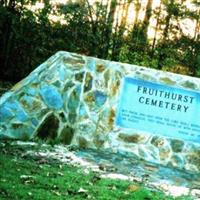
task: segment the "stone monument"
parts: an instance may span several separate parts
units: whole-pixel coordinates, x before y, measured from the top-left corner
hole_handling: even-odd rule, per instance
[[[108,61],[67,52],[58,52],[37,68],[30,75],[20,82],[15,85],[11,90],[3,95],[0,100],[0,138],[27,139],[31,139],[39,137],[45,140],[55,140],[67,144],[74,144],[84,148],[108,149],[117,152],[124,152],[136,155],[137,157],[151,162],[173,167],[180,169],[198,173],[200,172],[200,79],[166,72],[128,64]]]

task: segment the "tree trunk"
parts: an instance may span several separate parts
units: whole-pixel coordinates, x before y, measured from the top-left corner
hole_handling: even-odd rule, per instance
[[[126,3],[126,0],[124,2],[124,3],[122,15],[121,26],[125,27],[126,25],[127,20],[129,12],[130,2],[131,4],[130,0],[128,0]]]
[[[143,31],[144,35],[146,38],[147,40],[148,36],[148,28],[150,20],[152,13],[152,4],[153,0],[148,0],[147,4],[146,9],[145,15],[143,23]]]
[[[153,41],[152,46],[152,55],[155,47],[156,42],[157,34],[159,30],[160,20],[161,6],[161,2],[158,9],[158,11],[157,20],[155,29]]]
[[[104,38],[106,39],[106,43],[104,49],[103,47],[102,52],[101,57],[106,58],[108,57],[108,54],[111,42],[112,30],[113,28],[114,18],[116,11],[117,4],[117,0],[111,0],[110,5],[110,9],[108,14],[107,23],[106,22],[107,27],[104,34]]]
[[[200,35],[200,24],[199,20],[200,16],[199,18],[200,12],[199,10],[199,14],[197,19],[196,20],[196,24],[194,36],[194,40],[197,41],[199,39]]]
[[[118,25],[118,16],[116,20],[117,22],[115,28],[115,32],[113,36],[112,48],[112,52],[111,59],[114,60],[118,60],[118,59],[120,52],[121,47],[123,43],[123,39],[124,33],[126,29],[127,21],[129,10],[130,5],[131,1],[129,0],[126,3],[126,0],[124,0],[123,5],[123,10],[121,18],[122,18],[121,21],[120,25]]]
[[[175,5],[174,4],[174,0],[169,0],[169,3],[168,0],[165,4],[167,13],[167,16],[165,18],[165,27],[163,31],[163,39],[161,44],[160,47],[162,49],[159,53],[158,62],[158,69],[160,69],[161,70],[163,66],[163,60],[165,60],[166,56],[163,50],[166,46],[166,41],[168,38],[170,25],[171,19],[173,14],[171,10],[171,6]]]
[[[137,26],[139,17],[139,13],[141,8],[141,2],[140,4],[139,0],[136,0],[135,5],[135,11],[134,24],[133,22],[134,27]]]
[[[168,37],[169,30],[171,17],[172,17],[172,12],[170,10],[170,6],[173,6],[174,4],[174,0],[170,0],[168,4],[167,2],[167,15],[165,19],[165,25],[166,23],[163,33],[163,41],[165,42]]]

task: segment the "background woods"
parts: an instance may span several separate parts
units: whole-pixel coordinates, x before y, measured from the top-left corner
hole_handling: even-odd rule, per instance
[[[0,79],[16,82],[23,78],[41,63],[54,53],[60,50],[64,50],[101,58],[130,63],[196,76],[200,76],[200,4],[200,0],[107,0],[91,1],[87,0],[65,1],[61,1],[39,0],[0,0]]]

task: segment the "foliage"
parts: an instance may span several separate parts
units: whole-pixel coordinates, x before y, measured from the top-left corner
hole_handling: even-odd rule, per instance
[[[92,7],[87,0],[82,0],[75,3],[71,1],[64,5],[52,6],[49,0],[44,0],[44,8],[40,9],[36,12],[31,11],[27,6],[34,5],[39,0],[10,0],[8,1],[0,0],[0,43],[0,80],[19,81],[50,56],[60,50],[64,50],[102,58],[142,65],[159,69],[171,69],[175,66],[179,65],[187,67],[189,75],[200,76],[199,51],[200,47],[199,32],[199,13],[189,10],[184,6],[172,0],[168,1],[162,0],[162,5],[167,14],[162,16],[161,9],[152,10],[152,1],[148,0],[144,22],[135,19],[132,29],[127,29],[125,25],[126,19],[124,16],[120,25],[119,20],[119,15],[115,16],[117,5],[117,0],[107,1],[106,5],[101,3],[97,3]],[[183,34],[179,24],[179,20],[188,18],[192,19],[197,22],[194,39]],[[150,43],[147,34],[150,19],[153,15],[157,20],[156,31],[162,32],[162,37],[158,39],[155,34],[153,45]],[[55,14],[58,16],[64,16],[65,24],[60,21],[53,22],[49,20],[49,14]],[[137,5],[136,16],[141,7],[138,0]],[[127,7],[122,15],[127,17]],[[198,7],[198,2],[194,0],[193,4]],[[178,22],[176,24],[172,23],[172,19]],[[163,25],[164,29],[158,29]]]

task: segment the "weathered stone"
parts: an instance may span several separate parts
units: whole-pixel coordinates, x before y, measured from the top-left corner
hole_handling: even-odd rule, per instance
[[[91,137],[95,132],[96,131],[96,127],[94,122],[90,119],[91,120],[87,120],[77,125],[77,129],[80,134],[81,132],[81,135],[84,135],[87,131],[88,135],[87,136]]]
[[[76,84],[71,81],[70,81],[66,83],[63,90],[64,92],[68,92],[70,90],[68,89],[74,88],[72,87]]]
[[[31,138],[32,138],[33,132],[34,132],[34,128],[30,125],[27,125],[20,122],[17,123],[18,122],[12,123],[10,126],[13,128],[10,131],[11,139],[13,134],[14,135],[17,136],[23,140],[27,140]]]
[[[103,63],[97,63],[96,66],[96,71],[100,73],[104,71],[106,68],[105,64]]]
[[[7,126],[5,124],[1,124],[0,127],[0,131],[4,132],[4,134],[7,130]],[[0,138],[1,138],[1,137],[0,136]]]
[[[137,134],[137,133],[130,135],[122,133],[120,133],[118,137],[120,137],[118,138],[124,141],[124,142],[133,143],[141,143],[145,140],[145,136]]]
[[[165,139],[157,136],[154,136],[151,141],[151,145],[152,144],[157,147],[159,147],[159,148],[164,146],[165,144]]]
[[[0,107],[0,117],[1,121],[5,121],[9,120],[15,116],[13,112],[10,112],[12,111],[8,108],[10,107],[7,107],[4,103],[4,105]]]
[[[76,121],[77,114],[74,112],[75,113],[72,112],[68,114],[69,118],[69,122],[72,124],[74,124]]]
[[[120,81],[119,80],[117,81],[113,84],[112,83],[111,90],[111,95],[114,96],[116,95],[119,90],[120,85]]]
[[[160,160],[162,160],[166,162],[170,157],[172,153],[170,147],[168,146],[164,146],[166,147],[159,148],[159,152]]]
[[[170,142],[173,152],[174,152],[178,153],[182,151],[184,146],[184,142],[180,140],[171,140],[171,142]]]
[[[24,91],[26,94],[27,95],[35,97],[37,94],[38,96],[38,92],[39,84],[37,83],[33,83],[28,86],[24,87]]]
[[[58,109],[62,108],[63,104],[62,96],[61,95],[56,88],[55,88],[51,86],[44,86],[40,89],[40,93],[44,101],[49,107],[54,109]]]
[[[110,86],[110,91],[109,93],[112,98],[114,96],[118,93],[121,82],[122,76],[121,72],[117,71],[113,71],[115,72],[111,74],[111,76],[110,81],[111,79]]]
[[[114,109],[110,109],[110,110],[108,118],[108,126],[111,130],[113,127],[115,119],[115,116],[116,114]]]
[[[81,102],[79,109],[78,116],[77,116],[79,121],[82,120],[84,120],[85,118],[85,120],[89,117],[87,112],[86,107],[83,102],[82,104]]]
[[[188,155],[186,157],[187,162],[191,164],[196,166],[198,169],[199,171],[200,169],[200,149],[197,149],[192,152],[188,152]]]
[[[105,134],[98,134],[95,136],[94,137],[93,141],[96,147],[98,148],[102,148],[104,144],[107,140],[106,141],[107,137],[106,139]]]
[[[58,134],[59,125],[59,121],[57,117],[52,113],[53,114],[48,115],[40,125],[37,130],[35,134],[38,137],[44,140],[51,139],[56,139],[56,138]]]
[[[171,160],[169,164],[167,165],[172,165],[174,167],[178,167],[183,169],[183,168],[185,164],[185,162],[183,158],[179,155],[173,155],[171,158]]]
[[[86,63],[87,70],[88,69],[91,71],[95,71],[96,67],[96,59],[94,59],[90,57],[88,57]]]
[[[39,98],[36,99],[36,98],[26,95],[24,96],[20,99],[20,102],[24,109],[28,112],[37,112],[41,110],[42,108],[42,104]]]
[[[195,172],[200,172],[199,149],[200,145],[181,140],[169,139],[163,136],[153,136],[156,132],[152,133],[134,129],[119,127],[115,124],[118,108],[120,97],[119,93],[124,77],[137,78],[163,84],[199,90],[200,80],[195,78],[173,74],[163,72],[133,65],[107,61],[66,52],[59,52],[34,70],[30,75],[19,83],[10,91],[1,97],[0,102],[0,138],[6,137],[10,138],[25,139],[32,138],[37,135],[46,140],[54,139],[67,144],[79,145],[84,148],[88,147],[93,148],[106,148],[116,152],[124,152],[124,156],[129,153],[143,159],[156,163],[173,166]]]
[[[186,88],[193,89],[197,89],[198,88],[196,84],[190,81],[186,81],[181,84],[181,85]]]
[[[2,115],[2,117],[5,121],[4,117],[8,117],[7,118],[14,114],[16,119],[21,122],[23,122],[27,120],[28,118],[27,114],[17,101],[7,101],[3,106],[0,111],[0,115]]]
[[[64,143],[65,144],[71,144],[71,142],[73,138],[74,134],[74,130],[70,127],[67,125],[61,130],[61,132],[58,138],[60,142]]]
[[[168,77],[161,77],[160,80],[162,83],[169,85],[174,85],[177,83],[175,81]]]
[[[67,121],[66,117],[64,112],[60,112],[59,115],[60,118],[63,123],[66,123]]]
[[[98,108],[99,107],[103,105],[104,105],[105,101],[106,103],[107,95],[106,96],[103,92],[99,91],[94,91],[93,95],[94,93],[95,104]]]
[[[48,108],[44,108],[42,109],[41,110],[41,111],[37,113],[36,113],[35,117],[36,115],[37,119],[42,121],[45,116],[51,112],[51,110],[50,112]]]
[[[171,156],[172,152],[169,144],[166,139],[156,136],[154,136],[151,140],[151,144],[158,148],[159,152],[160,161],[161,159],[163,162],[167,162],[167,161]]]
[[[84,76],[85,72],[79,72],[81,73],[76,73],[75,76],[75,80],[81,82],[83,81]]]
[[[105,71],[104,76],[104,80],[105,86],[107,89],[109,81],[110,77],[110,70],[109,69]]]
[[[39,122],[36,118],[32,118],[31,121],[34,126],[36,126],[40,123]]]
[[[15,123],[11,124],[11,125],[13,129],[18,129],[23,127],[23,124],[21,123]]]
[[[46,74],[42,74],[44,75],[40,78],[42,79],[49,85],[50,85],[54,82],[57,81],[57,76],[58,72],[56,71],[57,72],[53,72],[52,68],[49,72],[48,74],[46,71]]]
[[[100,91],[104,91],[102,92],[107,93],[108,89],[108,88],[105,87],[105,85],[104,78],[102,77],[98,79],[95,78],[93,83],[95,90]]]
[[[60,81],[58,80],[57,80],[51,84],[53,85],[57,88],[61,88],[62,85]]]
[[[141,157],[144,159],[146,159],[150,161],[154,161],[155,159],[159,157],[159,153],[157,149],[154,147],[150,145],[145,145],[147,146],[143,145],[140,145],[138,149],[139,155]]]
[[[63,66],[61,66],[58,68],[59,76],[60,81],[65,82],[66,79],[69,78],[69,74],[70,75]]]
[[[85,100],[91,110],[93,111],[97,110],[96,111],[100,109],[105,103],[107,99],[106,93],[105,95],[103,92],[96,90],[98,91],[94,91],[87,94],[87,96],[85,96]]]
[[[87,139],[81,136],[79,136],[78,139],[78,144],[80,148],[88,148],[89,146],[89,142],[86,140]]]
[[[76,111],[79,105],[80,99],[81,90],[81,86],[79,84],[72,92],[69,99],[68,104],[68,106],[67,106],[69,110],[73,113],[76,113]]]
[[[93,79],[92,75],[88,72],[86,74],[84,86],[84,92],[90,91],[92,89]]]
[[[88,148],[90,145],[90,147],[94,146],[93,141],[94,136],[96,133],[96,127],[94,122],[90,120],[87,120],[82,123],[77,124],[75,128],[75,132],[73,141],[71,142],[74,144],[78,144],[79,146],[79,143],[87,144]],[[82,146],[84,146],[83,144]]]
[[[75,69],[82,69],[80,68],[84,67],[85,61],[82,56],[76,55],[75,54],[70,57],[65,57],[63,58],[63,62],[69,67],[71,67]]]
[[[137,71],[136,73],[136,77],[140,78],[144,80],[151,81],[156,81],[156,78],[153,77],[149,74],[142,73]]]

